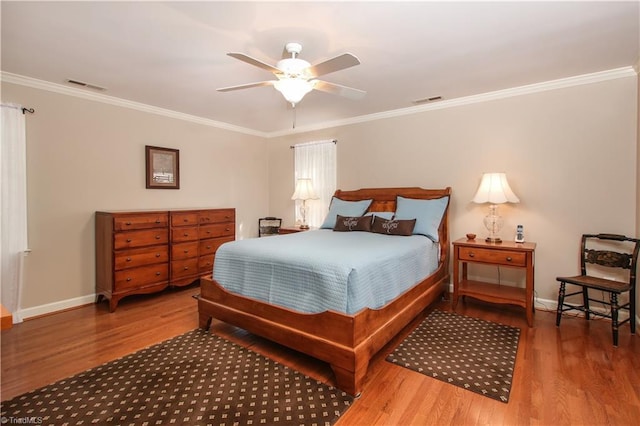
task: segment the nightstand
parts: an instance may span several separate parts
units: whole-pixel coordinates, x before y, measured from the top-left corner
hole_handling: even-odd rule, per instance
[[[292,226],[288,227],[280,227],[278,234],[288,234],[307,231],[310,229],[302,229],[298,226]]]
[[[534,257],[536,244],[531,242],[518,243],[507,241],[499,243],[489,243],[482,240],[470,240],[463,238],[453,242],[453,286],[454,290],[452,304],[454,311],[460,296],[468,296],[488,302],[500,304],[510,304],[520,306],[525,309],[529,327],[533,327],[534,299]],[[511,267],[522,269],[526,275],[526,287],[522,288],[489,283],[481,281],[469,280],[467,276],[467,268],[469,263]],[[462,264],[462,272],[460,275],[460,264]]]

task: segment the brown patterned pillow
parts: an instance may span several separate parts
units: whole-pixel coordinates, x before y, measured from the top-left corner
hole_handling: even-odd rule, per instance
[[[333,229],[335,231],[340,231],[344,232],[353,231],[362,231],[371,232],[371,216],[348,217],[337,215],[336,223]]]
[[[416,219],[404,220],[397,220],[395,219],[389,220],[376,216],[374,216],[372,227],[372,232],[377,233],[392,235],[410,236],[413,232],[416,223]]]

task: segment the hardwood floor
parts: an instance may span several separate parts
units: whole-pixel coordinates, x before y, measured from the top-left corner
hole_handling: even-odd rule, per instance
[[[619,347],[615,349],[611,343],[610,323],[603,320],[587,321],[581,318],[565,317],[559,330],[555,325],[555,313],[536,311],[534,328],[527,328],[525,315],[520,308],[497,307],[468,299],[458,305],[458,313],[518,327],[522,329],[509,404],[505,404],[430,378],[384,361],[385,356],[427,315],[422,314],[372,360],[362,395],[338,422],[338,426],[355,425],[617,425],[637,425],[640,418],[640,336],[630,336],[628,324],[621,328]],[[183,333],[197,327],[198,319],[196,302],[192,297],[199,289],[192,287],[151,295],[138,296],[122,299],[116,312],[110,314],[106,302],[27,321],[1,333],[1,399],[5,400]],[[323,363],[230,326],[216,321],[212,327],[212,331],[311,376],[332,384],[333,380],[331,369]],[[438,309],[451,310],[447,301],[437,304]]]

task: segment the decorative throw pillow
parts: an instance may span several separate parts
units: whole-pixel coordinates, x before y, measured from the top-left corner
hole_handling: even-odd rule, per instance
[[[416,219],[406,220],[395,220],[397,219],[387,220],[374,215],[372,227],[372,232],[391,235],[411,236],[413,233],[416,222]]]
[[[371,232],[372,216],[348,217],[337,215],[336,223],[333,229],[335,231],[340,231],[344,232],[353,231],[364,231]]]
[[[436,199],[411,199],[398,196],[394,219],[416,219],[416,224],[413,233],[427,236],[435,242],[439,242],[439,237],[438,230],[444,213],[449,201],[449,197],[447,196]]]
[[[340,214],[341,216],[350,217],[362,216],[369,207],[372,201],[371,199],[358,201],[348,201],[342,200],[336,197],[333,197],[331,203],[329,211],[321,227],[324,229],[333,229],[336,223],[337,215]]]

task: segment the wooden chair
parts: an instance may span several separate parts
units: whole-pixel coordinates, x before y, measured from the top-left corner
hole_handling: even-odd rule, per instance
[[[636,297],[635,289],[637,260],[640,247],[640,240],[616,234],[584,234],[582,238],[581,261],[581,275],[566,277],[556,277],[560,283],[557,312],[556,325],[560,325],[562,313],[571,310],[578,310],[583,311],[587,320],[593,315],[610,318],[612,322],[613,344],[618,347],[618,327],[629,320],[631,333],[635,335]],[[594,289],[610,293],[610,302],[589,298],[588,289]],[[598,302],[610,306],[610,313],[603,311],[595,311],[588,306],[590,301]],[[582,294],[583,298],[583,305],[565,304],[565,297]],[[615,273],[617,269],[619,275],[627,275],[624,270],[628,270],[628,280],[624,281],[608,278]],[[566,283],[581,287],[581,290],[565,295]],[[619,306],[618,295],[629,292],[629,299],[627,303]],[[629,318],[619,322],[618,313],[620,309],[629,310]],[[614,244],[617,251],[620,245],[620,252],[603,249],[605,245],[607,249]],[[598,276],[591,274],[595,268],[599,268]],[[621,270],[624,274],[619,274]]]

